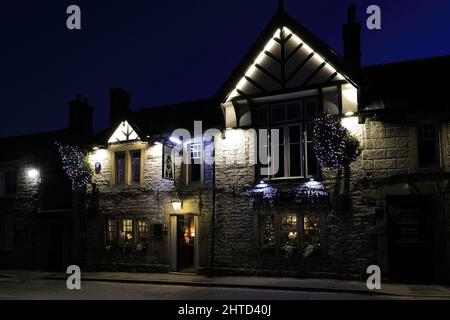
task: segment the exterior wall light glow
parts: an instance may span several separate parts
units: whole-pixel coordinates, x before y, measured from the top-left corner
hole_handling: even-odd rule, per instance
[[[182,142],[179,138],[172,136],[168,138],[170,139],[169,140],[173,143],[178,145],[182,143]]]
[[[177,194],[176,199],[172,200],[171,203],[174,211],[176,212],[181,211],[182,207],[182,202],[178,196]]]
[[[94,162],[101,162],[107,159],[108,153],[107,155],[107,150],[103,149],[97,149],[93,154],[93,158]]]
[[[30,179],[34,179],[38,178],[39,174],[39,171],[37,169],[33,168],[27,171],[27,175]]]
[[[350,117],[354,115],[354,112],[350,111],[348,112],[346,112],[345,115],[346,117]]]

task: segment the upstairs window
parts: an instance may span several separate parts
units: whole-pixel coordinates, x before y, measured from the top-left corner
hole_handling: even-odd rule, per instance
[[[134,184],[139,184],[141,181],[141,150],[136,150],[138,151],[132,151],[130,152],[131,164],[131,183]]]
[[[187,184],[195,183],[199,183],[203,181],[203,144],[200,142],[194,142],[196,143],[191,143],[187,145],[187,158],[188,156],[187,163],[185,164],[186,172],[186,180]]]
[[[268,129],[268,144],[259,147],[266,148],[271,164],[268,178],[309,177],[314,176],[318,174],[318,163],[313,151],[312,140],[312,121],[319,116],[319,108],[317,98],[313,97],[295,101],[278,103],[271,105],[258,106],[257,120],[260,128]],[[270,137],[270,130],[278,129],[279,141],[274,141],[275,137]],[[278,165],[275,164],[277,157],[271,147],[274,143],[278,143]],[[268,164],[260,164],[264,167]]]
[[[142,155],[143,151],[142,149],[132,150],[119,150],[114,153],[114,170],[112,170],[113,177],[112,178],[112,183],[119,186],[128,185],[137,185],[142,183],[143,177],[143,166]]]
[[[4,168],[0,168],[0,196],[12,196],[16,195],[17,191],[17,168],[6,167]]]
[[[121,185],[125,184],[126,180],[126,153],[124,152],[116,152],[115,155],[115,184],[117,185]]]
[[[418,164],[419,168],[431,168],[440,166],[439,138],[439,134],[438,132],[437,125],[432,123],[419,125],[417,129],[418,147]]]

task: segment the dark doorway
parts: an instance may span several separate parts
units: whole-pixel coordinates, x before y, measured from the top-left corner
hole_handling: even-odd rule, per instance
[[[64,229],[64,225],[58,224],[49,224],[48,251],[48,271],[63,271],[63,257]]]
[[[195,230],[194,215],[181,215],[177,217],[177,271],[181,272],[196,273],[194,260],[195,250]]]
[[[429,196],[414,194],[416,195],[407,195],[387,196],[388,218],[387,216],[389,263],[389,273],[391,281],[407,283],[432,283],[434,278],[434,266],[433,247],[431,233],[432,220],[434,207]]]

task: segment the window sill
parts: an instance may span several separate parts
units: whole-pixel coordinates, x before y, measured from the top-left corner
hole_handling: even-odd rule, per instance
[[[113,190],[122,190],[139,189],[144,189],[147,187],[143,184],[131,184],[129,185],[112,185],[109,187]]]
[[[269,178],[264,178],[263,181],[268,182],[286,182],[290,181],[295,182],[306,182],[311,180],[312,179],[315,181],[320,181],[318,177],[316,176],[309,176],[307,177],[280,177],[268,179]]]

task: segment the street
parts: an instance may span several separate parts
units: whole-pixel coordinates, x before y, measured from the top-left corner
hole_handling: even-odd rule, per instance
[[[410,300],[419,298],[384,295],[376,295],[330,292],[295,291],[260,289],[226,288],[179,285],[120,283],[111,282],[83,281],[81,290],[68,290],[64,280],[27,279],[13,278],[0,278],[0,299],[61,300],[108,300],[112,299],[131,300],[243,300],[374,300],[387,299],[391,300],[406,299]]]

